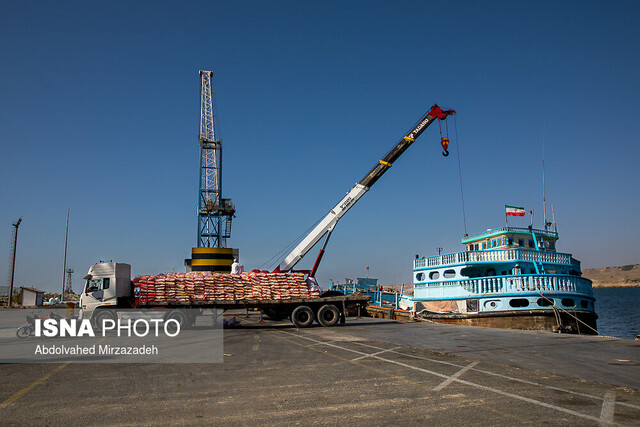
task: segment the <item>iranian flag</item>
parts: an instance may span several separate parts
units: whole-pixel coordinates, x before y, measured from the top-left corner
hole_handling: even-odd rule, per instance
[[[505,210],[506,216],[525,216],[525,209],[522,207],[518,207],[507,205],[505,205]]]

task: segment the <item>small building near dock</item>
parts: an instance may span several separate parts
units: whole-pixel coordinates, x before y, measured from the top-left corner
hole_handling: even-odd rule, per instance
[[[21,287],[20,297],[21,305],[24,306],[42,306],[44,301],[44,295],[45,291],[39,290],[29,287]]]

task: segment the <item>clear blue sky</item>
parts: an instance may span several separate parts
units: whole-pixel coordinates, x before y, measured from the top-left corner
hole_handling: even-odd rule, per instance
[[[54,291],[61,287],[66,211],[71,208],[68,265],[75,269],[74,289],[91,264],[105,258],[131,263],[135,275],[182,269],[196,238],[196,207],[198,176],[198,69],[212,69],[224,149],[224,195],[233,199],[238,209],[229,246],[240,248],[242,261],[249,269],[260,266],[328,211],[434,102],[456,110],[469,234],[504,225],[504,203],[536,209],[536,225],[542,226],[541,143],[545,133],[548,205],[553,204],[560,234],[558,250],[573,253],[586,268],[639,263],[640,108],[639,3],[635,1],[438,2],[368,1],[89,2],[1,1],[0,6],[0,242],[8,256],[0,258],[0,283],[7,277],[12,222],[23,215],[19,238],[16,283]],[[322,283],[368,274],[386,283],[410,282],[410,263],[414,255],[461,250],[460,240],[464,232],[455,143],[448,158],[440,156],[438,128],[433,126],[338,224],[318,276]],[[512,225],[528,225],[528,219],[514,219]],[[311,266],[315,251],[299,266]]]

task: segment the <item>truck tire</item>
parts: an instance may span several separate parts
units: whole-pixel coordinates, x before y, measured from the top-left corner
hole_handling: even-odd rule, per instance
[[[319,309],[317,313],[316,319],[319,324],[325,327],[335,326],[340,321],[341,315],[339,309],[334,305],[330,304],[326,304]]]
[[[102,325],[105,320],[111,320],[115,321],[117,316],[113,311],[104,309],[100,309],[95,311],[92,318],[93,327],[98,330],[102,331]]]
[[[186,329],[189,325],[189,321],[185,313],[179,310],[172,310],[164,316],[165,324],[169,320],[173,320],[177,321],[180,326],[180,330]],[[167,326],[171,332],[175,332],[173,326]]]
[[[314,318],[313,312],[308,306],[303,305],[296,307],[293,311],[291,315],[291,320],[294,325],[298,328],[305,328],[310,326],[313,322]]]

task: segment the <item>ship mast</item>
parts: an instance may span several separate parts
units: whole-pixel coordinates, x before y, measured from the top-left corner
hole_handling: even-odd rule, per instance
[[[545,155],[545,144],[546,123],[543,128],[542,149],[542,179],[543,201],[543,217],[545,232],[547,229],[546,210],[546,206],[545,183],[545,165],[544,161]]]

